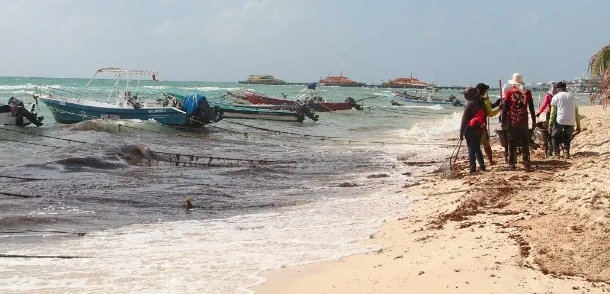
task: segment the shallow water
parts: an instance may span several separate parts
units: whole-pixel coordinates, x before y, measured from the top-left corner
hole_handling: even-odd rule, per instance
[[[319,122],[287,123],[260,121],[222,121],[199,132],[183,131],[146,121],[125,121],[120,129],[116,121],[91,121],[73,125],[57,125],[44,105],[38,113],[45,116],[45,124],[42,128],[0,126],[0,138],[21,142],[0,142],[0,179],[6,195],[0,195],[0,247],[3,254],[84,256],[76,259],[38,259],[0,258],[0,288],[1,292],[96,293],[170,292],[217,293],[244,292],[247,286],[261,281],[255,275],[262,270],[342,256],[371,249],[358,243],[384,221],[403,215],[407,204],[414,196],[387,190],[409,178],[402,173],[422,173],[438,168],[437,164],[422,166],[406,165],[400,161],[421,161],[442,159],[452,152],[446,137],[457,131],[461,109],[436,105],[395,107],[385,99],[367,99],[367,110],[322,113]],[[153,83],[147,80],[139,95],[153,95],[160,90],[186,94],[199,91],[211,99],[220,99],[226,90],[239,87],[231,83],[173,82]],[[0,87],[2,96],[27,95],[35,84],[53,85],[66,91],[77,92],[86,79],[1,79],[6,85]],[[322,93],[326,99],[340,101],[349,96],[360,99],[388,89],[329,88]],[[200,156],[195,165],[174,165],[162,160],[170,156],[161,152]],[[292,95],[300,90],[300,86],[259,86],[254,89],[277,97],[282,92]],[[302,135],[290,135],[256,130],[249,125]],[[276,161],[270,163],[217,160],[225,158]],[[196,207],[189,212],[181,207],[188,196]],[[107,90],[109,84],[93,87],[95,91]],[[32,178],[37,180],[7,178],[2,176]],[[368,177],[384,173],[388,177]]]

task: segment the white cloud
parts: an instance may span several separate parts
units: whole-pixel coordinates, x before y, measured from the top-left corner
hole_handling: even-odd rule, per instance
[[[171,30],[173,26],[173,22],[171,20],[167,20],[152,30],[150,32],[151,35],[164,35],[168,33]]]
[[[288,4],[296,4],[283,1],[275,0],[249,0],[244,2],[241,7],[234,9],[226,9],[222,10],[213,18],[211,22],[202,24],[202,28],[204,37],[212,41],[227,42],[251,40],[260,40],[270,38],[288,30],[292,23],[296,22],[299,18],[296,12],[299,8],[284,6]]]
[[[426,31],[426,35],[431,39],[435,39],[439,37],[440,33],[440,31],[437,27],[433,26],[428,30]]]
[[[528,31],[535,27],[539,22],[539,15],[536,13],[532,13],[530,14],[525,16],[521,18],[517,24],[517,27],[519,30]]]

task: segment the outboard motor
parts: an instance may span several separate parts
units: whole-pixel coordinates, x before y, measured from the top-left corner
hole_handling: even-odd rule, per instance
[[[16,126],[24,126],[23,119],[25,116],[29,121],[37,126],[43,125],[42,121],[45,117],[37,117],[37,114],[31,112],[26,109],[24,103],[20,100],[12,96],[9,100],[8,104],[14,106],[14,114],[16,117]]]
[[[20,100],[14,97],[11,97],[8,102],[9,106],[11,104],[17,106],[24,107],[24,103]]]
[[[363,109],[362,105],[357,104],[355,100],[351,97],[347,97],[345,101],[346,102],[350,104],[350,106],[358,110],[363,110]]]
[[[311,109],[307,103],[302,103],[298,105],[297,112],[301,115],[306,116],[309,118],[314,121],[317,121],[319,117],[319,115],[316,115]]]
[[[222,112],[216,105],[213,109],[209,104],[205,96],[198,94],[190,94],[185,98],[183,106],[185,111],[189,116],[192,119],[197,123],[201,124],[205,124],[213,122],[217,122],[222,119]]]

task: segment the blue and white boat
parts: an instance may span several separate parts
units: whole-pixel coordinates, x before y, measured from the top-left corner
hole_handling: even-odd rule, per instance
[[[163,105],[161,101],[149,99],[139,99],[129,88],[130,80],[137,78],[136,92],[138,90],[141,77],[152,76],[154,81],[157,71],[127,70],[115,67],[108,67],[97,70],[83,91],[75,97],[62,97],[53,93],[44,87],[37,88],[37,98],[49,108],[56,122],[63,124],[77,123],[88,120],[100,119],[119,120],[153,120],[161,124],[174,126],[201,127],[209,123],[216,122],[221,119],[221,114],[217,109],[210,106],[205,98],[185,103],[183,108],[177,108],[170,105]],[[116,81],[106,101],[97,101],[98,98],[85,96],[88,89],[94,79],[103,74],[114,76]],[[125,85],[123,89],[119,89],[122,80]]]

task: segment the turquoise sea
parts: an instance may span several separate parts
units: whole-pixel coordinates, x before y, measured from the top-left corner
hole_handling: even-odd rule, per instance
[[[75,258],[0,258],[0,293],[179,293],[249,293],[246,287],[263,282],[257,274],[263,270],[335,258],[375,249],[357,242],[368,237],[383,222],[404,216],[408,203],[419,196],[399,189],[404,183],[416,181],[415,176],[435,170],[451,152],[457,136],[462,107],[434,105],[393,106],[379,95],[392,89],[324,87],[322,96],[329,101],[344,101],[347,96],[363,102],[365,109],[320,114],[320,120],[297,123],[246,120],[217,122],[199,132],[181,131],[148,121],[124,121],[121,129],[116,121],[90,121],[72,125],[56,124],[46,106],[40,105],[39,115],[46,116],[42,127],[0,126],[0,181],[4,186],[0,201],[0,254]],[[164,91],[178,94],[201,93],[211,100],[223,101],[227,90],[244,87],[269,95],[294,97],[303,86],[262,86],[220,82],[146,81],[134,92],[151,97]],[[37,85],[51,86],[68,96],[80,93],[89,79],[0,77],[0,103],[13,96],[28,102]],[[149,166],[125,156],[147,148],[153,151],[215,157],[274,160],[279,162],[266,164],[215,160],[212,166],[174,166],[163,162]],[[90,95],[103,99],[114,83],[110,80],[91,85]],[[188,196],[196,207],[189,212],[181,207]],[[452,94],[463,100],[458,91],[442,91],[435,94],[444,98]]]

